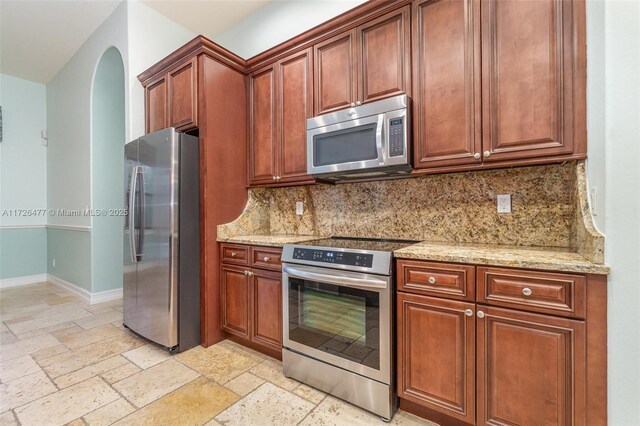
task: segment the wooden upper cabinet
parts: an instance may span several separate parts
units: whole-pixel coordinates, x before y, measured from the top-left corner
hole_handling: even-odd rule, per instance
[[[358,96],[357,101],[364,103],[399,94],[405,93],[410,85],[410,44],[410,6],[409,5],[380,17],[357,28],[358,51],[358,65],[360,69],[357,73],[358,85]]]
[[[250,99],[249,103],[250,113],[249,173],[249,181],[250,185],[273,183],[276,173],[276,162],[275,158],[276,148],[276,67],[272,65],[253,74],[249,77],[250,93]]]
[[[146,132],[149,133],[168,127],[167,98],[167,79],[165,74],[154,81],[150,82],[145,88],[146,118]]]
[[[169,127],[173,127],[179,130],[185,130],[197,126],[197,108],[198,104],[197,77],[197,57],[168,73],[169,105]]]
[[[558,0],[517,1],[512,0],[482,0],[482,51],[483,145],[485,162],[573,153],[576,142],[573,137],[582,133],[578,130],[574,135],[574,124],[582,127],[581,120],[574,122],[574,115],[579,116],[582,112],[575,110],[579,105],[573,103],[580,98],[574,91],[574,84],[579,91],[585,82],[576,68],[582,60],[577,57],[574,33],[578,19],[584,19],[583,13],[573,13],[579,2]]]
[[[467,423],[474,423],[475,417],[475,304],[415,295],[399,292],[397,297],[398,351],[398,396]]]
[[[314,80],[315,114],[318,115],[348,107],[356,101],[357,94],[356,69],[356,54],[355,49],[356,30],[340,34],[314,46]]]
[[[440,166],[448,166],[481,162],[480,79],[480,0],[425,0],[414,3],[413,16],[413,45],[414,165],[416,169]]]
[[[584,322],[527,313],[478,305],[477,340],[477,425],[509,424],[514,425],[586,425],[585,417],[585,371],[586,361],[585,328]],[[484,313],[481,318],[480,311]]]
[[[252,301],[251,305],[253,310],[251,317],[253,322],[251,329],[251,340],[262,345],[269,347],[280,352],[282,345],[282,276],[280,272],[264,271],[257,269],[252,269]]]
[[[279,149],[277,174],[283,183],[303,180],[312,180],[307,174],[306,127],[306,120],[313,116],[312,49],[308,49],[278,62],[278,107],[277,111],[278,125],[278,145]]]

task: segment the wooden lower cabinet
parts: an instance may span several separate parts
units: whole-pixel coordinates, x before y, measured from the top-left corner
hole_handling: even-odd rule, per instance
[[[585,425],[586,360],[585,322],[478,305],[477,342],[477,425]]]
[[[247,268],[240,266],[222,264],[221,271],[221,328],[227,332],[244,337],[249,337],[249,308],[250,284],[249,277],[245,274]]]
[[[475,304],[408,294],[399,292],[397,299],[398,325],[398,396],[468,423],[473,423],[475,418]]]
[[[261,344],[271,348],[277,351],[281,351],[282,343],[282,275],[278,272],[258,270],[253,268],[251,277],[252,281],[252,316],[251,339],[253,342]]]

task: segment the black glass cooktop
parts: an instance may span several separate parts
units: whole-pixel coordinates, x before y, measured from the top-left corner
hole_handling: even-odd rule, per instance
[[[420,241],[391,239],[372,239],[364,238],[342,237],[334,237],[323,239],[294,244],[296,246],[304,246],[322,248],[336,248],[390,252],[418,243]]]

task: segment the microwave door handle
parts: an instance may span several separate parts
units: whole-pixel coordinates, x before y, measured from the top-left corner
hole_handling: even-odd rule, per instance
[[[381,166],[384,165],[386,158],[385,152],[383,148],[383,140],[385,133],[385,128],[384,130],[385,122],[385,114],[378,114],[377,124],[376,129],[376,146],[378,155],[378,159]]]
[[[320,273],[313,272],[296,268],[284,264],[282,271],[295,278],[306,279],[345,286],[357,288],[378,290],[387,288],[387,282],[376,278],[357,278],[347,277],[328,271]]]

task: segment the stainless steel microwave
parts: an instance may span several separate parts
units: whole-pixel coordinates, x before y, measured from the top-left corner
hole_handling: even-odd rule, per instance
[[[410,133],[410,114],[409,99],[405,94],[319,116],[307,120],[307,173],[322,181],[339,182],[370,180],[411,176]]]

